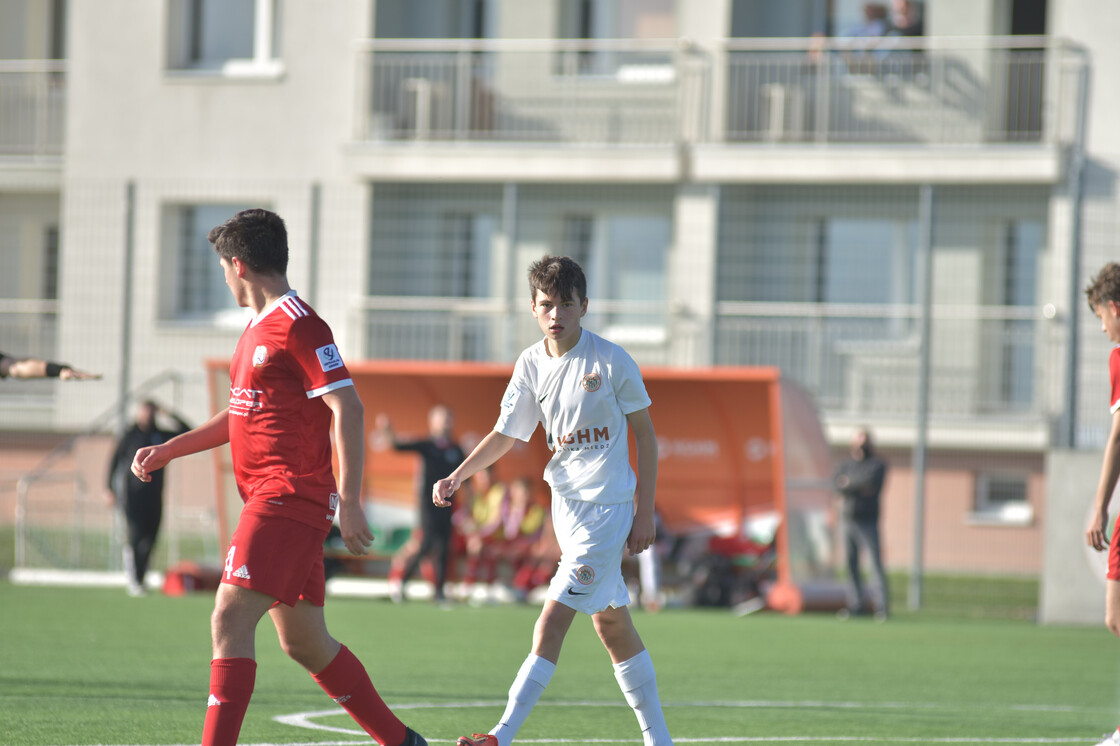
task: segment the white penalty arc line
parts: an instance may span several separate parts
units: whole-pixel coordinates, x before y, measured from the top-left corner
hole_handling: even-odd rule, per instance
[[[946,737],[930,738],[859,736],[717,736],[705,738],[674,738],[675,743],[900,743],[959,744],[1044,744],[1085,743],[1085,738]],[[808,701],[714,701],[710,702],[665,702],[663,707],[810,708],[878,709],[940,709],[946,706],[933,703],[907,703],[893,702],[875,703]],[[346,714],[343,708],[335,708],[274,716],[273,721],[299,728],[344,734],[369,739],[363,731],[314,722],[315,718]],[[481,700],[468,702],[422,703],[405,703],[392,705],[395,711],[426,709],[459,709],[505,706],[505,700]],[[518,739],[518,743],[539,744],[599,743],[610,744],[640,743],[632,739],[559,739]],[[567,701],[561,702],[539,703],[539,706],[622,707],[622,703],[595,701]],[[1080,709],[1072,706],[1009,705],[1010,709],[1020,711],[1052,711],[1071,712]],[[351,746],[355,741],[317,742],[315,746]],[[256,746],[286,746],[278,744],[259,744]]]

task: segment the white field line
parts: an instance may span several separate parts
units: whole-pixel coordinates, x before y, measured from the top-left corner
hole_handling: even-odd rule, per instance
[[[1093,740],[1084,736],[1067,738],[997,737],[943,737],[939,738],[847,735],[823,736],[752,736],[674,737],[674,742],[680,744],[814,744],[837,743],[870,744],[1083,744]],[[748,701],[676,702],[663,702],[665,709],[681,707],[758,708],[930,709],[959,708],[959,706],[928,703],[775,700],[771,701],[752,700]],[[291,742],[250,742],[247,746],[368,746],[370,739],[363,731],[317,723],[313,719],[346,714],[341,707],[283,715],[272,718],[277,722],[295,727],[327,733],[345,734],[353,739]],[[401,703],[391,705],[394,711],[426,709],[458,709],[505,706],[505,699],[445,703]],[[517,739],[518,744],[640,744],[642,739],[578,739],[549,738],[545,739]],[[1015,711],[1047,711],[1074,712],[1091,709],[1065,705],[1043,706],[1031,705],[1008,705],[1008,709]],[[626,707],[625,703],[614,703],[598,701],[564,701],[560,702],[542,702],[537,706]]]

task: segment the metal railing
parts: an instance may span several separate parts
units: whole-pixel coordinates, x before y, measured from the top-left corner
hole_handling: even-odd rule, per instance
[[[418,296],[370,296],[359,299],[352,307],[350,328],[353,334],[352,347],[365,359],[445,360],[449,361],[512,362],[523,349],[541,337],[538,326],[521,305],[490,298],[453,298]],[[671,313],[663,302],[597,300],[583,320],[583,325],[624,346],[643,364],[670,365],[694,358],[696,346],[704,332],[693,320]]]
[[[699,50],[673,40],[653,42],[631,41],[596,42],[551,39],[547,40],[364,40],[358,44],[359,115],[357,140],[394,141],[574,142],[592,144],[673,145],[684,132],[696,132],[709,104],[706,99],[707,59]]]
[[[66,62],[59,60],[0,60],[0,157],[58,157],[63,151],[66,98]]]
[[[773,365],[812,392],[820,408],[831,413],[890,418],[913,417],[919,397],[920,307],[908,305],[801,304],[719,302],[715,330],[716,365]],[[1066,332],[1062,324],[1046,318],[1033,307],[979,306],[934,306],[931,321],[931,416],[942,421],[1022,422],[1043,426],[1054,408],[1051,386],[1059,375]]]
[[[1047,37],[879,37],[866,38],[734,40],[726,45],[727,98],[724,139],[731,142],[932,144],[949,145],[1067,143],[1075,130],[1062,111],[1075,111],[1076,80],[1087,64],[1075,47]]]
[[[717,50],[706,50],[686,41],[582,40],[363,40],[358,44],[359,116],[355,134],[358,141],[454,141],[640,145],[704,142],[915,144],[1065,144],[1075,131],[1077,78],[1088,65],[1082,53],[1070,44],[1046,37],[881,38],[877,39],[734,39]]]
[[[720,302],[711,328],[672,312],[662,303],[596,301],[596,311],[585,316],[584,325],[623,345],[642,365],[726,365],[777,366],[784,376],[807,388],[824,412],[891,419],[913,417],[918,401],[921,308],[913,305],[882,305]],[[980,306],[934,306],[931,324],[931,416],[943,422],[976,421],[1046,425],[1055,407],[1053,386],[1059,375],[1067,330],[1032,307]],[[372,297],[355,304],[351,327],[363,357],[397,359],[509,361],[541,335],[532,319],[498,300]],[[697,348],[711,335],[713,360],[700,360]]]

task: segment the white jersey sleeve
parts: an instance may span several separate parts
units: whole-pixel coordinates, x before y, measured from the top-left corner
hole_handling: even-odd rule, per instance
[[[632,357],[621,348],[617,348],[617,352],[611,363],[611,379],[614,384],[616,400],[623,415],[627,415],[648,408],[651,404],[651,400],[645,388],[639,367]]]
[[[519,358],[501,401],[499,416],[494,429],[501,434],[527,442],[542,420],[542,412],[533,387],[528,379],[528,368],[526,354],[522,354]]]

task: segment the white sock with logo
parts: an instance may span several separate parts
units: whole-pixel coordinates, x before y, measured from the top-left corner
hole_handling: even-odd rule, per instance
[[[551,679],[556,667],[554,663],[531,653],[523,663],[510,689],[506,709],[497,726],[489,732],[498,739],[499,746],[509,746],[515,736]]]
[[[643,742],[645,746],[672,746],[672,741],[665,722],[657,690],[655,670],[647,649],[637,655],[620,663],[613,664],[616,679],[628,703],[634,710],[643,734]]]

